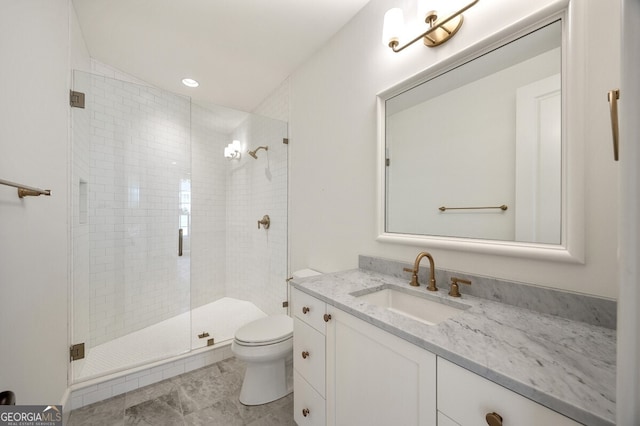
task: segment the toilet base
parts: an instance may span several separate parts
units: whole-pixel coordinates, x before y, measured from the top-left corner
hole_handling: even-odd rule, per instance
[[[239,401],[244,405],[252,406],[265,404],[284,397],[292,392],[292,386],[288,383],[287,364],[283,358],[271,362],[261,363],[248,363],[239,397]]]

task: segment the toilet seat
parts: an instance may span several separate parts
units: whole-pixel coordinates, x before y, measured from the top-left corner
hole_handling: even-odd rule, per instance
[[[236,331],[235,336],[235,342],[242,346],[263,346],[275,344],[288,340],[293,337],[293,320],[288,316],[283,314],[269,316],[253,321],[243,326]]]

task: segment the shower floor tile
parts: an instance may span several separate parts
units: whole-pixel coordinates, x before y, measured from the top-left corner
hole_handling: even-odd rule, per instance
[[[267,315],[251,302],[225,297],[218,300],[196,308],[189,312],[173,317],[132,333],[120,337],[88,349],[85,359],[74,362],[73,368],[77,379],[86,379],[100,376],[112,372],[145,364],[206,346],[206,339],[199,339],[198,334],[207,331],[217,344],[231,340],[238,328],[247,323]]]
[[[67,426],[148,425],[158,426],[189,425],[218,425],[263,426],[276,425],[280,426],[295,425],[293,418],[293,394],[270,403],[258,406],[244,406],[238,401],[245,365],[233,357],[215,364],[142,388],[72,411]]]

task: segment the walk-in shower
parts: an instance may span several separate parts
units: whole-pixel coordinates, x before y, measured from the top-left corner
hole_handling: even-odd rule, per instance
[[[75,383],[231,341],[238,326],[261,316],[285,312],[282,302],[286,300],[287,146],[281,142],[288,136],[286,122],[214,106],[192,104],[191,99],[158,89],[75,70],[73,90],[85,93],[85,108],[72,108],[72,227],[73,271],[71,337],[75,348],[84,347],[84,358],[72,362],[72,379]],[[235,139],[246,151],[249,146],[268,145],[272,148],[266,163],[243,158],[225,159],[224,148]],[[256,229],[255,220],[268,212],[272,222],[269,229]]]

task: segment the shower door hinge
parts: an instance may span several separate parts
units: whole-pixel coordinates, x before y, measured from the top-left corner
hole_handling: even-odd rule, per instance
[[[82,359],[85,357],[85,347],[84,343],[78,343],[80,344],[75,344],[70,347],[70,357],[71,361]]]
[[[287,144],[289,143],[289,139],[287,138],[283,138],[283,144]]]
[[[388,167],[390,166],[390,158],[386,158],[385,161],[385,166]]]
[[[74,91],[70,91],[70,103],[71,107],[81,108],[85,108],[85,94],[81,92]]]
[[[287,301],[283,301],[282,303],[282,307],[285,308],[289,306],[289,302]]]

